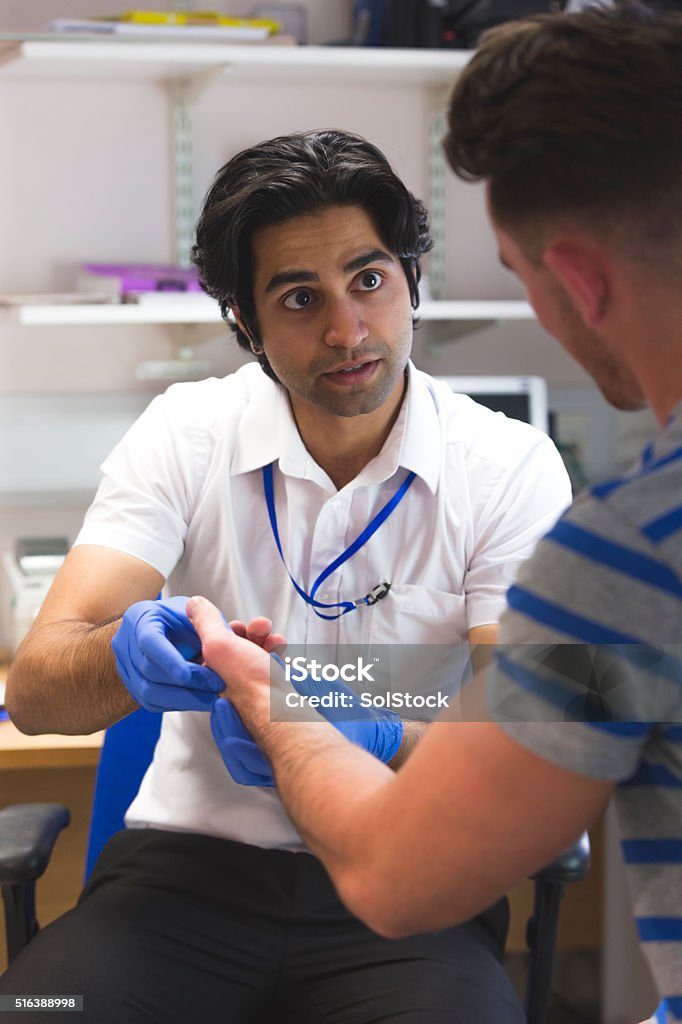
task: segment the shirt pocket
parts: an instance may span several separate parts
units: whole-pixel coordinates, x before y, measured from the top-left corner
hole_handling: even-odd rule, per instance
[[[370,640],[372,644],[448,644],[453,645],[467,640],[466,596],[437,590],[418,585],[400,584],[393,586],[385,598],[371,608]]]
[[[383,669],[381,673],[382,683],[394,692],[425,695],[446,693],[450,697],[470,675],[465,596],[436,590],[418,585],[401,584],[392,587],[388,595],[373,606],[370,630],[370,654]],[[423,717],[408,713],[404,717]]]

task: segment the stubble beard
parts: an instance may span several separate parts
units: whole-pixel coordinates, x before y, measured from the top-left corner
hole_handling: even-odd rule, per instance
[[[323,374],[334,368],[329,359],[319,366],[313,366],[300,387],[288,387],[293,394],[307,402],[333,415],[349,418],[373,413],[386,403],[398,383],[404,375],[411,350],[411,336],[409,343],[392,348],[384,342],[376,343],[365,353],[355,353],[353,357],[358,363],[379,360],[376,376],[369,384],[350,385],[342,389],[329,382],[324,381]],[[336,364],[345,360],[338,358]]]

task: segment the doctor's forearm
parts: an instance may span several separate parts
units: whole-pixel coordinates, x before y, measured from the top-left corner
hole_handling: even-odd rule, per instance
[[[88,734],[111,725],[138,707],[125,688],[117,672],[110,641],[120,624],[118,620],[100,625],[94,625],[76,620],[54,621],[34,626],[22,645],[11,667],[7,682],[6,703],[10,716],[18,728],[27,734],[58,733],[73,735]]]

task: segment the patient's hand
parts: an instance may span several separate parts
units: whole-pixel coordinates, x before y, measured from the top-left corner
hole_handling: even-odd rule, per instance
[[[212,734],[225,765],[234,780],[242,785],[274,786],[272,768],[266,756],[258,747],[242,719],[243,713],[248,724],[266,722],[269,717],[270,653],[286,643],[284,635],[273,633],[271,620],[259,617],[246,624],[236,620],[227,625],[216,607],[203,598],[192,598],[187,604],[187,613],[199,635],[206,664],[215,664],[225,683],[224,698],[215,701],[210,719]]]
[[[193,597],[187,603],[187,615],[200,639],[204,664],[214,670],[225,682],[224,694],[237,708],[247,728],[252,732],[251,725],[269,720],[270,704],[270,673],[272,662],[271,649],[286,642],[282,634],[272,632],[272,623],[266,618],[257,618],[247,624],[237,621],[230,627],[212,602],[202,597]]]
[[[286,699],[294,692],[307,697],[321,697],[330,694],[341,698],[340,710],[328,710],[323,706],[316,707],[313,722],[326,720],[348,739],[386,763],[393,759],[402,742],[403,725],[399,716],[389,711],[371,711],[358,705],[351,690],[342,683],[320,683],[309,676],[297,683],[286,680],[281,657],[265,654],[283,637],[272,633],[269,620],[255,620],[244,628],[245,636],[240,636],[227,627],[218,610],[204,598],[192,598],[187,605],[187,614],[201,640],[205,663],[226,681],[225,696],[238,712],[237,718],[221,699],[215,703],[211,719],[214,737],[229,771],[240,782],[239,773],[259,779],[266,775],[261,754],[258,763],[251,763],[252,748],[243,747],[244,736],[236,734],[240,726],[248,731],[250,740],[267,746],[267,736],[273,722],[301,721],[301,712]],[[237,747],[241,764],[235,769],[233,753]],[[252,636],[262,637],[262,644],[247,642]],[[271,709],[271,695],[276,699],[274,718]],[[279,663],[271,675],[274,659]],[[256,785],[269,783],[256,781]]]
[[[272,622],[266,617],[256,617],[247,624],[239,620],[233,620],[229,622],[230,627],[236,635],[247,639],[261,647],[269,653],[275,650],[286,646],[287,640],[283,634],[272,631]]]
[[[246,639],[260,647],[268,653],[281,653],[286,648],[287,640],[284,635],[273,631],[273,625],[271,620],[265,617],[256,617],[247,624],[239,620],[230,620],[229,625],[235,635]],[[224,690],[222,695],[226,695]]]

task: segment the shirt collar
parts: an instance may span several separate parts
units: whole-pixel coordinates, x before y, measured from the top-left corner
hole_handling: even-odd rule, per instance
[[[648,451],[650,458],[663,456],[679,446],[682,433],[682,402],[678,402],[672,409],[665,424],[659,431],[645,451],[645,459]]]
[[[303,477],[307,475],[306,468],[314,464],[301,439],[291,409],[286,391],[282,386],[263,374],[248,402],[240,421],[230,469],[232,475],[250,472],[277,461],[282,471],[290,475]]]
[[[668,428],[682,424],[682,400],[673,407],[673,408],[666,422],[666,428]]]
[[[415,473],[424,480],[432,493],[436,492],[440,475],[442,447],[440,413],[435,391],[428,376],[416,368],[411,361],[408,365],[408,395],[406,423],[403,436],[399,461],[401,466]]]
[[[430,386],[428,377],[419,371],[410,360],[407,367],[407,389],[406,396],[395,423],[379,454],[369,462],[356,479],[357,484],[379,483],[390,478],[401,468],[415,472],[427,485],[433,494],[436,490],[440,474],[441,458],[441,429],[436,397]]]
[[[311,457],[300,438],[285,389],[263,374],[241,418],[230,469],[231,475],[251,472],[277,460],[282,473],[323,483],[327,477]],[[408,383],[406,396],[396,421],[381,451],[359,474],[353,485],[377,483],[390,478],[401,467],[414,472],[425,481],[432,493],[436,492],[440,471],[441,431],[435,395],[425,374],[418,371],[410,361],[407,368]]]

